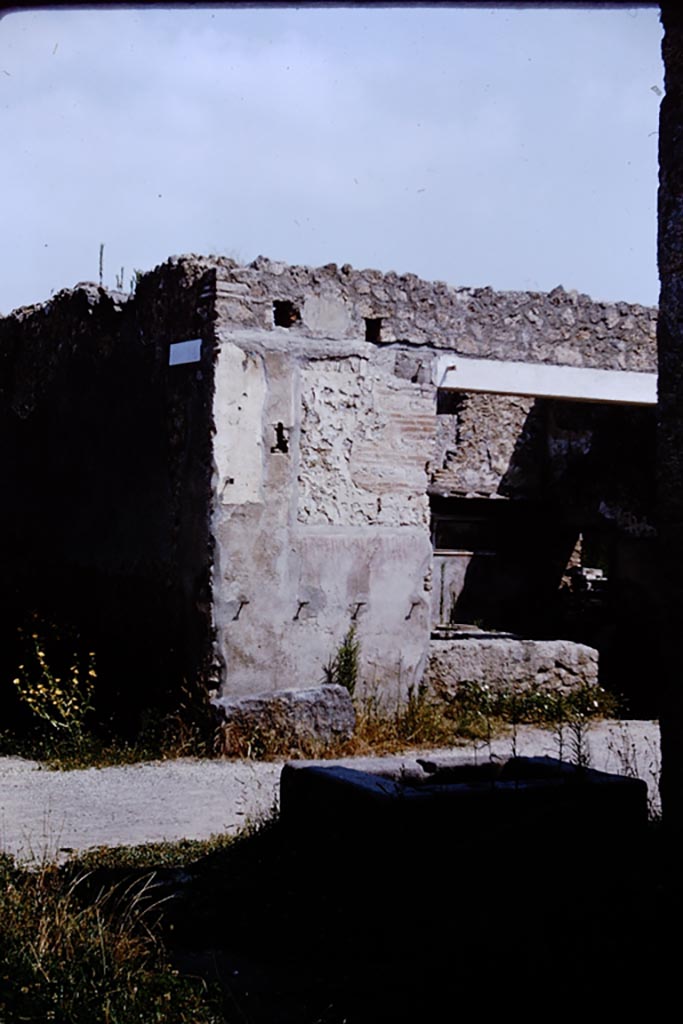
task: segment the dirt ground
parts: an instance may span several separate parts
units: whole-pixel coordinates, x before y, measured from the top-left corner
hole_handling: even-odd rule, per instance
[[[149,842],[207,838],[215,833],[237,833],[247,823],[270,817],[277,805],[281,762],[197,760],[187,759],[65,772],[50,771],[35,762],[17,758],[0,758],[0,848],[23,860],[65,859],[72,852],[99,846],[134,845]],[[638,776],[648,783],[652,808],[658,809],[659,731],[657,722],[634,720],[592,723],[586,739],[592,768]],[[488,744],[479,743],[437,752],[454,763],[510,756],[513,751],[524,756],[558,756],[560,743],[556,733],[523,725],[517,731]],[[420,750],[389,759],[399,765],[436,752]],[[563,758],[575,760],[574,739],[570,734],[563,736]],[[363,769],[378,759],[356,758],[326,763],[347,763]]]

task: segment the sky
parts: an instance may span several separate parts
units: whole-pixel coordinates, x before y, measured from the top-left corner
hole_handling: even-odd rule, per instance
[[[547,291],[560,284],[603,300],[657,304],[656,236],[657,130],[663,79],[658,8],[578,9],[434,8],[213,8],[13,11],[0,19],[0,312],[45,299],[62,288],[99,277],[99,245],[104,245],[104,285],[128,289],[135,270],[148,270],[171,256],[189,252],[223,255],[248,263],[258,255],[300,264],[348,263],[474,287]]]

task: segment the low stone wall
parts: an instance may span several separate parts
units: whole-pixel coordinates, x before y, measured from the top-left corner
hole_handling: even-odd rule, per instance
[[[502,691],[516,688],[527,689],[532,687],[567,692],[585,685],[598,685],[598,652],[591,647],[565,640],[532,640],[486,636],[479,638],[470,637],[463,639],[432,641],[425,681],[436,695],[447,699],[455,696],[464,684],[487,685],[492,691]]]

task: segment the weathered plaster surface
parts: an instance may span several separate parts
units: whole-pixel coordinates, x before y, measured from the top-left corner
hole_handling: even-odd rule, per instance
[[[213,527],[216,539],[213,586],[217,654],[223,666],[225,694],[244,694],[270,687],[311,686],[321,681],[347,630],[354,624],[361,642],[362,678],[381,687],[407,687],[422,674],[429,631],[429,571],[431,560],[425,451],[431,451],[434,434],[434,389],[394,376],[394,355],[371,350],[364,360],[343,344],[334,357],[308,361],[302,354],[269,348],[267,334],[229,334],[223,329],[220,334],[215,400],[215,428],[218,436],[235,408],[235,394],[251,420],[259,418],[251,433],[259,438],[259,490],[238,501],[226,479],[238,479],[248,468],[253,450],[225,440],[222,470],[217,457]],[[394,638],[400,629],[404,641],[399,652]]]
[[[262,502],[264,447],[262,435],[262,413],[266,390],[265,370],[262,359],[256,355],[246,353],[235,345],[225,343],[220,347],[216,361],[215,378],[216,393],[220,396],[214,407],[215,436],[213,445],[216,479],[214,485],[221,505],[240,505],[249,502]]]
[[[429,517],[425,453],[432,449],[435,425],[433,388],[423,385],[416,385],[397,378],[375,357],[371,362],[368,358],[319,362],[301,371],[302,403],[301,450],[299,472],[299,522],[311,525],[329,524],[402,526],[427,526]]]

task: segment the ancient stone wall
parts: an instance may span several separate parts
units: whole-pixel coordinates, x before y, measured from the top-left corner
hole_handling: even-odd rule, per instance
[[[224,456],[215,465],[213,530],[216,540],[213,585],[217,653],[223,668],[224,692],[231,694],[318,684],[349,628],[354,627],[361,645],[361,672],[365,682],[396,691],[418,680],[424,667],[430,624],[430,548],[426,458],[434,443],[433,389],[394,376],[392,355],[369,351],[363,358],[345,344],[328,351],[313,344],[310,352],[291,346],[285,331],[236,333],[223,321],[217,323],[219,350],[216,377],[215,428]]]
[[[25,613],[36,600],[62,608],[65,579],[71,608],[97,629],[113,677],[217,679],[227,694],[318,684],[349,628],[357,630],[364,681],[395,692],[419,680],[426,661],[432,613],[431,500],[457,497],[535,499],[565,500],[597,449],[595,424],[530,399],[440,394],[434,368],[443,349],[492,358],[651,371],[655,311],[625,304],[601,304],[574,293],[493,293],[347,267],[294,268],[260,258],[247,268],[221,258],[173,258],[141,279],[134,296],[111,295],[91,284],[12,315],[0,323],[0,410],[6,478],[16,499],[14,512],[5,511],[6,581],[3,607]],[[189,341],[199,346],[196,362],[172,364],[171,345]],[[623,495],[615,494],[604,507],[621,512]]]
[[[429,641],[433,562],[429,545],[429,495],[506,498],[576,504],[576,517],[600,518],[593,477],[605,484],[613,454],[604,443],[605,430],[614,443],[625,420],[618,410],[602,410],[606,428],[588,407],[497,396],[438,393],[435,360],[444,348],[493,358],[526,359],[606,368],[652,369],[655,311],[638,307],[604,305],[558,289],[547,295],[470,290],[332,265],[316,269],[284,266],[261,258],[247,268],[220,259],[216,264],[216,331],[220,362],[228,357],[240,369],[216,394],[216,434],[241,464],[219,479],[215,526],[218,557],[214,588],[217,640],[227,692],[318,682],[348,627],[354,625],[361,643],[363,677],[389,688],[419,681]],[[537,511],[535,529],[524,527],[511,562],[508,605],[520,604],[515,579],[538,593],[524,601],[531,619],[553,591],[576,540],[562,524],[547,527]],[[241,395],[241,420],[260,441],[243,445],[236,419],[228,429],[228,392]],[[628,486],[613,494],[608,514],[635,522]],[[244,477],[251,479],[251,494],[244,493]]]
[[[494,497],[554,501],[574,510],[576,520],[601,517],[618,525],[619,529],[631,535],[654,536],[655,477],[653,455],[655,448],[655,410],[649,407],[603,406],[597,404],[481,394],[451,393],[439,398],[437,418],[437,442],[429,493],[436,496]]]
[[[656,310],[635,304],[595,302],[588,296],[558,287],[549,293],[509,292],[455,287],[442,282],[427,282],[411,274],[401,275],[334,265],[318,268],[290,266],[260,257],[246,268],[227,260],[217,260],[217,309],[219,318],[240,328],[274,329],[273,302],[279,302],[283,317],[290,303],[294,329],[304,329],[310,337],[365,339],[381,345],[399,343],[445,349],[465,355],[508,360],[554,363],[560,365],[651,371],[656,368]],[[419,368],[419,353],[411,358]]]
[[[499,495],[508,497],[528,495],[542,489],[544,475],[546,436],[544,419],[539,413],[539,405],[534,398],[450,392],[439,397],[437,421],[437,445],[429,493],[444,495],[481,496]]]
[[[145,276],[134,299],[87,284],[60,293],[47,303],[22,309],[0,321],[0,463],[7,499],[0,509],[3,651],[11,662],[17,626],[37,611],[61,627],[69,623],[84,633],[98,652],[98,676],[113,714],[135,703],[159,706],[173,686],[201,671],[210,639],[210,544],[208,517],[211,471],[210,423],[213,366],[210,329],[213,291],[207,292],[204,270],[175,262]],[[203,336],[207,339],[201,365],[169,367],[169,345],[179,339]],[[16,662],[3,676],[11,679]]]

